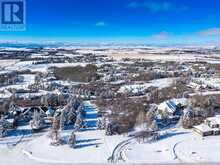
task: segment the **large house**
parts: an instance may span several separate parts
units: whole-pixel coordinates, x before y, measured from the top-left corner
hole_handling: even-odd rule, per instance
[[[218,115],[214,117],[210,117],[205,120],[204,123],[201,124],[193,127],[193,130],[198,133],[202,136],[218,135],[220,135],[220,115]]]
[[[181,98],[183,99],[176,99],[168,100],[160,104],[158,107],[159,112],[166,113],[170,116],[174,116],[179,115],[183,112],[180,111],[183,110],[184,106],[186,106],[187,99]]]
[[[42,91],[32,92],[19,92],[15,93],[15,96],[14,101],[16,105],[23,107],[44,106],[57,106],[66,104],[66,99],[65,99],[63,94],[62,94],[58,91],[44,91],[40,90]]]

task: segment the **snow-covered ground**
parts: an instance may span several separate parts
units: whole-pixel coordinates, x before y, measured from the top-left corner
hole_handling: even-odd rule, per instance
[[[129,148],[125,151],[125,155],[127,159],[127,162],[132,163],[187,163],[185,162],[191,163],[200,162],[220,162],[220,158],[218,155],[218,149],[220,146],[220,140],[218,136],[209,137],[203,138],[199,135],[189,130],[185,130],[180,128],[176,128],[178,129],[173,129],[164,133],[164,134],[158,142],[155,142],[143,144],[137,144]]]
[[[93,105],[89,102],[85,102],[86,118],[85,120],[87,127],[86,129],[75,133],[77,142],[75,148],[71,148],[68,144],[66,144],[59,146],[51,146],[50,141],[47,134],[35,139],[28,144],[25,149],[26,152],[32,154],[26,154],[29,158],[39,162],[54,163],[69,163],[73,162],[82,163],[106,163],[111,153],[114,148],[120,141],[125,138],[122,136],[117,136],[105,137],[105,131],[101,131],[96,129],[97,111]],[[61,135],[63,139],[68,139],[69,135],[71,134],[72,130],[64,130]]]
[[[208,86],[213,88],[220,89],[220,78],[214,77],[210,78],[194,78],[193,80],[198,83]]]
[[[137,50],[131,51],[120,51],[116,50],[118,51],[109,51],[107,55],[111,58],[115,59],[116,60],[121,60],[126,58],[133,59],[143,59],[153,61],[178,61],[187,62],[204,61],[212,63],[214,63],[217,61],[216,58],[207,58],[207,56],[206,55],[190,54],[154,54],[155,52],[150,53],[152,52],[145,53],[147,52],[141,53],[140,54]]]
[[[88,128],[79,132],[76,132],[77,143],[76,144],[76,148],[72,148],[67,144],[62,145],[58,146],[50,146],[50,140],[48,137],[48,131],[38,134],[32,134],[30,130],[29,126],[23,126],[19,128],[18,133],[13,132],[11,136],[0,141],[0,164],[14,165],[15,164],[19,165],[38,164],[48,164],[52,163],[59,164],[85,163],[107,163],[108,159],[111,155],[114,148],[118,143],[126,139],[127,138],[121,135],[111,136],[105,136],[105,131],[97,130],[95,126],[97,119],[97,112],[95,107],[89,102],[85,102],[86,108],[86,121]],[[63,139],[67,139],[71,133],[72,129],[70,130],[64,130],[61,135]],[[17,145],[15,146],[12,145],[17,143]]]
[[[69,163],[73,162],[80,163],[105,163],[109,162],[107,161],[110,156],[113,149],[123,138],[124,137],[118,136],[114,136],[110,138],[106,138],[104,131],[94,130],[86,130],[88,131],[77,132],[76,135],[77,141],[76,148],[72,148],[67,144],[66,144],[59,146],[51,146],[47,134],[35,139],[29,143],[28,144],[25,150],[31,153],[30,159],[40,162],[53,163]],[[66,136],[66,138],[70,135],[71,131],[63,131],[65,132],[61,135],[64,137]]]
[[[20,61],[18,60],[0,60],[0,66],[2,67],[6,67],[11,66]]]
[[[85,66],[88,64],[86,63],[58,63],[42,64],[32,64],[36,61],[21,61],[23,62],[18,62],[13,65],[11,65],[5,68],[8,70],[23,70],[28,69],[34,72],[47,72],[48,68],[53,67],[68,67],[72,66],[70,67],[77,66]]]
[[[157,79],[150,81],[147,83],[141,84],[127,85],[123,85],[119,90],[120,93],[123,93],[127,91],[130,92],[137,93],[142,91],[148,88],[153,86],[154,87],[158,87],[160,89],[167,87],[168,87],[172,84],[175,79],[176,78],[160,78],[162,79]]]
[[[27,89],[29,85],[33,84],[35,81],[35,79],[36,75],[34,74],[22,74],[19,76],[23,77],[23,81],[21,82],[17,82],[16,84],[4,86],[0,87],[0,92],[1,90],[10,89]]]
[[[220,162],[219,153],[218,151],[220,146],[220,138],[218,137],[208,137],[204,138],[198,137],[194,136],[196,137],[188,137],[179,143],[176,147],[176,153],[181,161],[184,162]]]
[[[216,95],[220,95],[220,91],[205,91],[201,92],[193,93],[189,94],[189,96],[201,95],[203,96]]]
[[[129,138],[123,135],[111,136],[106,136],[104,131],[98,130],[93,126],[97,119],[97,112],[94,106],[90,102],[86,102],[86,120],[88,127],[86,129],[76,133],[76,140],[77,138],[76,148],[71,148],[67,143],[59,146],[51,146],[48,136],[48,130],[44,132],[33,134],[31,132],[29,126],[22,126],[15,132],[10,132],[9,137],[0,140],[0,164],[15,165],[13,164],[22,165],[27,165],[31,164],[35,165],[48,164],[57,164],[92,163],[108,163],[108,160],[114,149],[120,142],[124,141]],[[159,141],[148,143],[133,143],[123,148],[122,153],[124,159],[128,163],[161,163],[204,162],[220,162],[220,158],[218,155],[218,150],[220,147],[220,140],[218,136],[209,137],[203,138],[199,135],[191,131],[180,128],[171,128],[162,131],[162,135]],[[68,130],[64,130],[61,135],[62,139],[67,139],[71,133],[72,129]]]

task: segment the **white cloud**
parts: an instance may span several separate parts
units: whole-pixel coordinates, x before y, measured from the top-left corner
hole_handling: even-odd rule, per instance
[[[176,4],[169,2],[165,0],[163,1],[149,0],[137,1],[139,0],[134,0],[128,4],[127,7],[136,9],[138,8],[142,8],[154,13],[161,12],[165,12],[174,11],[176,12],[188,10],[188,6],[186,6],[183,4]]]
[[[173,9],[173,5],[171,3],[167,2],[162,2],[146,1],[141,2],[135,1],[133,3],[132,1],[129,5],[128,3],[128,7],[133,8],[145,8],[150,11],[153,12],[155,12],[168,11]]]
[[[201,36],[220,36],[220,28],[210,28],[199,32],[198,34]]]
[[[106,26],[106,23],[102,21],[98,21],[100,22],[96,22],[95,26],[102,27]]]
[[[162,31],[164,32],[161,32],[152,36],[152,39],[157,40],[161,40],[159,41],[163,40],[166,40],[170,38],[170,34],[168,32]]]

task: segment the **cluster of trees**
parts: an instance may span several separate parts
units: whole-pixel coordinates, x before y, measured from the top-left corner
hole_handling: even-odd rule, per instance
[[[187,82],[190,80],[186,77],[182,77],[178,79],[174,80],[171,86],[165,88],[159,89],[155,89],[149,92],[148,99],[149,103],[155,103],[157,104],[173,98],[176,98],[187,97],[187,93],[191,90],[189,89],[191,88],[187,87]]]
[[[30,121],[30,125],[33,131],[34,130],[38,130],[44,127],[45,125],[45,123],[43,117],[40,112],[36,111],[34,111],[33,119]]]
[[[205,118],[214,116],[215,114],[214,98],[212,97],[203,96],[199,95],[194,95],[190,100],[189,105],[185,111],[183,116],[182,116],[180,120],[183,127],[186,128],[191,128],[195,125],[201,124],[204,120]]]
[[[109,84],[102,81],[98,81],[96,82],[92,82],[88,84],[83,84],[79,85],[74,89],[74,93],[85,96],[85,98],[89,99],[94,96],[97,98],[112,98],[116,96],[116,92],[119,88],[119,86]]]
[[[3,116],[1,116],[0,119],[0,137],[5,137],[7,135],[7,131],[9,127],[9,125],[7,121],[5,120]]]
[[[90,64],[89,64],[84,67],[80,66],[72,67],[70,67],[54,68],[54,73],[57,78],[63,80],[67,80],[81,82],[89,82],[94,81],[99,79],[99,75],[97,73],[97,66]]]
[[[99,108],[101,111],[103,115],[101,116],[105,119],[100,119],[97,124],[98,128],[106,130],[106,134],[109,135],[125,133],[133,129],[138,123],[136,122],[141,122],[136,118],[141,118],[141,117],[145,118],[145,106],[142,101],[135,99],[129,98],[126,96],[120,96],[122,97],[112,99],[110,100],[100,100],[96,102],[96,104]]]
[[[75,132],[80,130],[80,129],[84,127],[84,123],[83,118],[85,114],[84,107],[82,101],[76,98],[71,97],[66,106],[53,116],[53,121],[49,137],[52,139],[51,145],[57,145],[62,144],[62,139],[60,136],[60,132],[65,129],[65,126],[71,124],[73,125],[74,129],[68,141],[68,144],[73,147],[75,146],[76,141]]]
[[[137,76],[131,78],[132,81],[148,81],[156,79],[163,78],[171,77],[171,75],[160,73],[162,72],[150,71],[145,72],[147,71],[145,71],[141,71],[143,72],[139,72]]]
[[[110,135],[118,133],[123,133],[127,132],[135,127],[140,127],[141,125],[143,129],[154,131],[158,131],[159,127],[156,121],[156,117],[158,114],[157,106],[148,101],[140,99],[139,100],[132,98],[130,98],[125,95],[109,100],[98,100],[96,103],[99,108],[103,114],[104,118],[100,119],[97,125],[99,129],[105,129],[107,135]],[[191,128],[195,125],[197,125],[203,122],[205,118],[209,117],[214,116],[215,112],[215,104],[216,100],[212,97],[203,96],[199,95],[194,95],[190,100],[188,104],[189,106],[185,109],[183,114],[180,119],[179,123],[185,128]],[[170,95],[168,91],[164,98],[152,101],[160,103],[162,101],[167,100],[166,95]],[[161,113],[161,118],[167,119],[169,114],[164,113]],[[180,88],[175,90],[181,90]]]

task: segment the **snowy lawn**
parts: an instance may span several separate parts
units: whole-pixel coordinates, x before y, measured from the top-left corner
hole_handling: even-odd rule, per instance
[[[11,59],[13,60],[8,59],[10,60],[0,60],[0,66],[2,67],[6,67],[11,66],[20,61],[18,60]]]
[[[17,82],[16,84],[4,86],[0,87],[0,90],[11,89],[27,89],[29,85],[33,84],[35,81],[35,76],[37,75],[31,74],[20,74],[22,75],[19,75],[23,77],[23,81],[21,82]]]
[[[158,87],[160,89],[165,88],[171,86],[173,82],[176,78],[160,78],[162,79],[158,79],[152,80],[147,83],[141,84],[129,85],[125,85],[121,86],[121,88],[119,90],[120,93],[129,92],[137,93],[141,91],[143,91],[148,88],[154,86],[154,87]]]
[[[215,136],[203,138],[199,135],[189,130],[185,130],[180,128],[176,128],[178,129],[168,131],[163,135],[159,141],[151,143],[141,144],[137,144],[128,148],[125,152],[125,154],[129,163],[181,163],[186,162],[190,163],[201,162],[220,162],[219,152],[218,152],[220,145],[220,141],[219,136]]]
[[[105,131],[99,130],[96,129],[97,111],[95,107],[89,102],[84,102],[86,111],[85,120],[87,127],[86,129],[80,131],[75,133],[76,137],[76,144],[75,148],[71,148],[68,144],[64,144],[59,146],[50,146],[50,140],[47,133],[40,137],[36,138],[27,144],[24,151],[29,158],[38,162],[45,163],[75,163],[73,162],[82,163],[107,163],[108,159],[111,155],[114,148],[117,144],[126,139],[126,137],[121,136],[105,136]],[[61,134],[62,139],[66,142],[73,130],[64,130]]]
[[[25,150],[31,153],[32,156],[29,158],[38,162],[53,163],[69,163],[73,162],[82,163],[107,163],[108,158],[110,157],[113,149],[123,138],[124,137],[114,136],[110,138],[106,138],[104,132],[105,131],[92,130],[89,130],[85,131],[76,133],[77,142],[76,143],[76,147],[72,148],[67,144],[62,145],[58,146],[52,146],[50,145],[50,141],[46,135],[40,137],[35,139],[28,144]],[[63,135],[68,135],[72,132],[65,131]]]
[[[93,124],[89,123],[92,119],[92,123],[97,121],[97,112],[95,107],[90,102],[86,102],[86,122],[88,122],[88,128],[75,133],[76,135],[76,147],[72,148],[67,144],[65,143],[59,146],[50,146],[51,141],[48,136],[48,130],[37,134],[32,134],[28,125],[26,125],[19,127],[19,131],[10,133],[9,137],[0,140],[0,146],[1,147],[0,154],[0,164],[7,164],[11,165],[15,164],[19,165],[40,164],[63,164],[86,163],[108,163],[108,160],[116,146],[121,142],[129,138],[123,135],[111,136],[106,136],[105,131],[96,129]],[[124,159],[128,163],[166,163],[201,162],[220,162],[218,150],[220,147],[220,141],[219,136],[214,136],[203,138],[199,135],[191,130],[187,130],[180,128],[172,128],[163,130],[159,141],[148,143],[132,143],[121,150]],[[66,142],[73,129],[62,131],[61,136]],[[22,142],[14,146],[9,144],[16,144],[22,137]]]
[[[20,61],[22,62],[17,62],[17,63],[8,67],[5,67],[9,70],[23,70],[28,69],[34,72],[43,72],[43,73],[47,72],[48,68],[53,67],[68,67],[81,66],[85,66],[88,64],[86,63],[57,63],[41,64],[32,64],[36,61]]]

